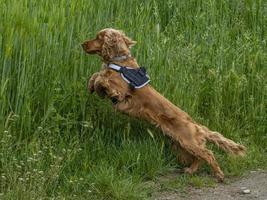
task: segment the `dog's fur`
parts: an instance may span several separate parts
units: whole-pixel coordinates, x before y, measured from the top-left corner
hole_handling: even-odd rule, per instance
[[[135,117],[143,118],[160,128],[165,134],[171,138],[173,149],[179,151],[179,158],[183,163],[190,164],[189,168],[185,168],[185,172],[192,173],[198,169],[202,161],[206,161],[212,168],[219,181],[223,181],[224,175],[212,152],[205,147],[206,140],[214,143],[227,152],[241,156],[245,155],[245,147],[236,143],[231,140],[226,138],[219,133],[210,130],[206,127],[192,120],[190,116],[172,103],[155,90],[152,86],[148,85],[140,89],[131,90],[128,85],[121,77],[119,73],[106,67],[106,64],[111,63],[134,68],[138,68],[139,66],[134,58],[130,56],[121,61],[113,61],[116,56],[130,55],[130,49],[136,42],[127,37],[123,32],[109,28],[101,30],[93,40],[86,41],[81,45],[85,51],[90,54],[97,54],[102,57],[103,61],[102,71],[93,74],[89,81],[88,86],[90,92],[96,92],[99,96],[110,98],[114,103],[114,108]]]

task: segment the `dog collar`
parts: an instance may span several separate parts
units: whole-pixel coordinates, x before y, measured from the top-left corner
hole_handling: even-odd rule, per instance
[[[108,64],[107,67],[116,71],[120,73],[121,77],[129,84],[130,88],[135,89],[139,89],[143,87],[149,83],[150,82],[150,78],[146,72],[146,70],[144,67],[136,68],[131,68],[114,64]]]
[[[111,59],[111,61],[122,61],[127,59],[131,57],[131,54],[128,55],[116,56]]]

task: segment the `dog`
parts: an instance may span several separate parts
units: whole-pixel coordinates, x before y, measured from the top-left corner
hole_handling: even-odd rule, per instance
[[[206,141],[212,142],[225,151],[234,155],[244,156],[246,151],[245,146],[236,143],[217,132],[209,130],[208,128],[196,122],[185,112],[176,106],[158,92],[149,84],[137,89],[130,87],[128,83],[124,80],[119,72],[109,67],[110,63],[119,66],[125,66],[132,69],[140,69],[136,59],[131,55],[130,48],[137,43],[125,35],[122,31],[109,28],[99,31],[94,39],[86,41],[82,44],[83,50],[89,54],[96,54],[100,56],[103,62],[101,70],[93,75],[88,82],[88,89],[92,94],[94,91],[101,97],[106,97],[111,100],[115,109],[134,117],[141,118],[146,120],[160,128],[164,134],[168,136],[171,140],[173,149],[179,153],[178,159],[189,166],[184,169],[185,172],[191,174],[197,171],[201,164],[205,161],[210,165],[215,175],[219,181],[224,181],[224,174],[211,151],[205,147]]]

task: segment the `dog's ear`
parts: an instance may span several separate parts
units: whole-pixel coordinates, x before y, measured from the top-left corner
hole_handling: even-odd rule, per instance
[[[124,40],[124,41],[128,47],[129,48],[130,48],[136,44],[138,42],[134,41],[128,37],[123,33],[122,32],[122,36]]]

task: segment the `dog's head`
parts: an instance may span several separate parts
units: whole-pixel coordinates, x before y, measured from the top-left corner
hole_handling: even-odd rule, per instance
[[[97,33],[96,38],[92,40],[85,41],[82,45],[83,48],[86,53],[91,54],[97,54],[102,57],[105,61],[108,61],[117,56],[127,55],[130,54],[130,49],[136,42],[132,40],[128,37],[121,31],[110,28],[106,28],[108,29],[104,29]]]

